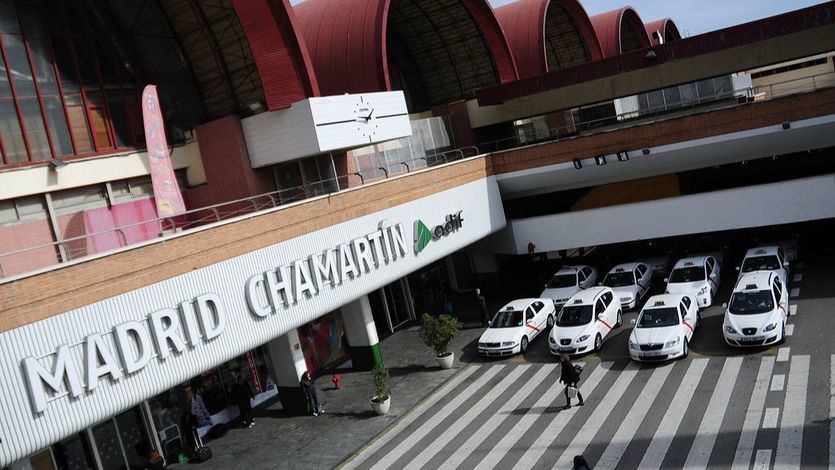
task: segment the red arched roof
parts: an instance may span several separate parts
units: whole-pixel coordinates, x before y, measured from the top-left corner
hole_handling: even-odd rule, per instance
[[[392,0],[307,0],[294,6],[296,16],[310,54],[323,95],[388,90],[392,89],[392,81],[389,75],[387,51],[388,17]],[[518,78],[516,66],[503,32],[487,0],[459,0],[480,31],[491,55],[490,60],[496,66],[496,83],[506,83]],[[435,47],[447,50],[453,47],[464,47],[464,44],[455,44],[450,42]],[[433,13],[444,16],[447,12],[442,8],[436,8]]]
[[[319,87],[307,49],[297,29],[295,16],[288,0],[231,0],[246,36],[261,79],[265,100],[269,110],[288,108],[294,102],[320,94]]]
[[[658,32],[663,34],[664,43],[680,40],[681,36],[677,27],[671,18],[665,18],[649,22],[645,25],[647,33],[650,37],[652,45],[658,45],[660,44],[657,38],[653,36],[653,33]]]
[[[546,47],[546,26],[548,19],[549,7],[552,5],[562,7],[576,27],[592,61],[603,59],[603,54],[594,29],[582,5],[576,0],[519,0],[496,9],[495,13],[506,35],[515,59],[520,78],[525,78],[542,74],[549,71]]]
[[[614,57],[630,50],[626,50],[622,41],[624,33],[635,35],[640,46],[634,49],[638,49],[651,46],[651,42],[643,23],[637,13],[632,7],[628,6],[596,15],[590,18],[598,37],[605,58]]]

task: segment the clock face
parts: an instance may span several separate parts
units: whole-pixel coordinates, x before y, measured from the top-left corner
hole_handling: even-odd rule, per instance
[[[375,109],[372,103],[366,99],[364,101],[362,98],[355,104],[354,111],[354,116],[357,126],[357,131],[362,135],[372,141],[378,127],[376,120]]]

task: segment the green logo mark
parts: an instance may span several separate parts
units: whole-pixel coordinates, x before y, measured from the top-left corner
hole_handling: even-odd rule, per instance
[[[422,220],[416,220],[414,229],[415,239],[414,249],[416,254],[424,250],[429,243],[434,240],[438,240],[451,234],[462,228],[463,224],[462,210],[456,213],[447,215],[444,224],[439,225],[431,229],[424,224]]]
[[[430,242],[432,239],[432,233],[428,227],[420,220],[417,220],[415,230],[415,247],[416,253],[420,253]]]

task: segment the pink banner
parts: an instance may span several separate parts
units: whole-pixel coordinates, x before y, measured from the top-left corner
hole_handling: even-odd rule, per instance
[[[172,216],[185,212],[184,203],[177,182],[169,155],[162,115],[160,109],[156,88],[154,85],[149,85],[144,88],[142,99],[142,108],[145,134],[153,189],[158,213],[160,217]]]

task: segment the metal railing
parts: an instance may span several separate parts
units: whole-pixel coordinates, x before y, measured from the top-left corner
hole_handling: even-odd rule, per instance
[[[711,104],[724,104],[730,107],[743,106],[755,102],[765,101],[789,95],[810,92],[832,87],[835,81],[835,73],[825,73],[812,76],[798,78],[761,86],[752,86],[692,100],[683,101],[677,104],[668,104],[626,112],[592,120],[582,121],[560,127],[550,128],[546,132],[521,132],[511,137],[478,143],[478,152],[482,154],[512,149],[570,138],[628,125],[636,125],[638,120],[660,116],[679,111],[693,110]],[[608,103],[597,103],[603,105]]]
[[[4,282],[5,277],[13,277],[68,262],[105,254],[125,248],[234,218],[275,208],[281,206],[362,186],[383,179],[376,175],[357,173],[326,179],[258,195],[189,210],[176,216],[160,217],[97,232],[89,233],[45,244],[36,245],[0,254],[0,283]],[[405,171],[385,175],[385,179],[436,166],[451,163],[477,154],[476,147],[465,147],[404,161],[402,167]],[[27,266],[28,270],[17,273],[3,271],[3,261],[16,256],[45,255],[42,251],[47,251],[54,261],[37,267]],[[135,229],[141,229],[147,234],[150,225],[157,235],[153,237],[133,237],[129,234]],[[98,252],[93,245],[98,242],[110,248]]]

